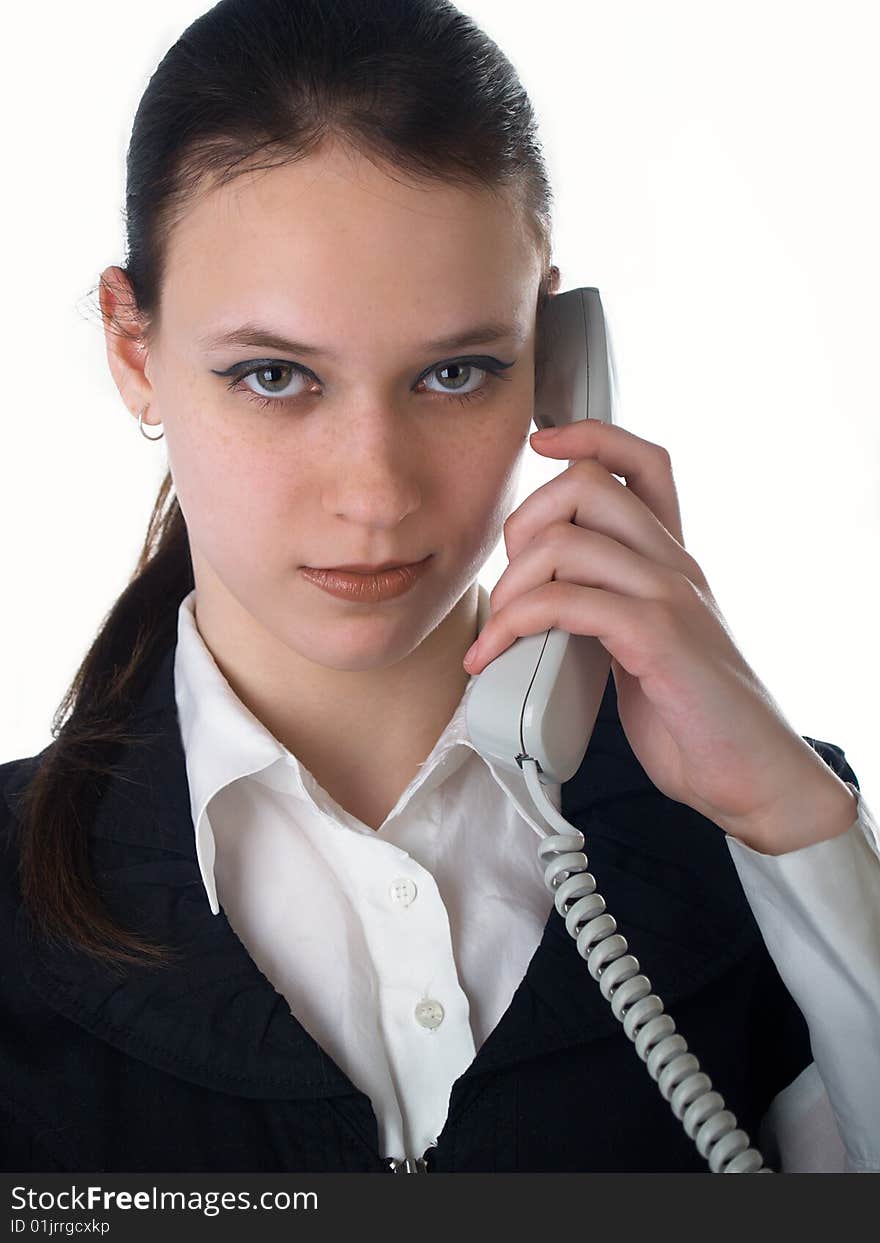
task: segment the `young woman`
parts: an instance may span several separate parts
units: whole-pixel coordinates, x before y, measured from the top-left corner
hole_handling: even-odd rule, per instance
[[[148,439],[164,438],[169,463],[134,576],[104,621],[60,707],[45,751],[3,765],[3,975],[0,985],[0,1162],[5,1170],[178,1171],[701,1171],[724,1169],[736,1146],[685,1127],[602,995],[546,890],[536,852],[542,827],[525,786],[476,753],[464,730],[464,705],[476,675],[517,637],[557,627],[602,638],[614,661],[582,768],[562,789],[561,813],[582,830],[600,893],[726,1108],[773,1169],[877,1169],[880,857],[875,826],[840,747],[795,735],[735,646],[701,569],[685,549],[668,453],[619,426],[575,425],[531,447],[574,463],[510,514],[542,367],[541,314],[560,281],[550,257],[550,195],[530,102],[502,51],[446,0],[223,0],[188,28],[155,70],[136,114],[128,159],[126,262],[101,274],[109,365],[123,401]],[[490,598],[476,577],[503,532],[510,565]]]

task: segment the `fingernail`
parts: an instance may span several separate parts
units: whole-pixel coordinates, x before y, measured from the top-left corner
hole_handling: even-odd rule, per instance
[[[532,434],[535,436],[551,436],[557,434],[561,429],[557,427],[550,427],[541,429]]]
[[[470,647],[465,655],[463,663],[466,665],[472,663],[479,641],[478,639]]]

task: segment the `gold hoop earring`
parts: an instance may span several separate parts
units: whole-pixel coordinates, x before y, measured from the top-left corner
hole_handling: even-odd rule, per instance
[[[158,436],[150,435],[144,431],[144,426],[143,419],[150,405],[146,405],[141,411],[139,417],[139,428],[143,436],[150,441],[155,441],[163,438],[164,434],[164,429]]]

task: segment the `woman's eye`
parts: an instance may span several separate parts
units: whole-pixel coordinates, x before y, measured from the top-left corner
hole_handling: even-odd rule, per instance
[[[229,386],[235,388],[242,382],[250,392],[259,399],[269,396],[269,405],[272,401],[290,399],[300,396],[305,390],[302,385],[294,386],[293,392],[289,391],[292,380],[304,380],[304,372],[293,364],[279,363],[262,364],[238,375],[236,384]],[[255,380],[260,388],[256,388],[246,381]]]
[[[271,360],[266,360],[256,364],[241,364],[217,374],[232,377],[227,387],[232,391],[246,390],[245,396],[265,407],[280,405],[308,394],[317,395],[313,386],[321,383],[314,374],[297,364]],[[487,396],[495,380],[508,380],[501,372],[512,366],[514,361],[506,362],[490,357],[481,356],[474,359],[460,359],[442,363],[424,373],[417,382],[417,388],[436,376],[441,380],[441,388],[428,388],[423,391],[441,398],[450,398],[462,404]],[[484,377],[481,383],[473,385],[474,371]],[[312,382],[303,386],[303,381]]]
[[[466,387],[470,381],[474,370],[488,376],[488,369],[477,367],[471,363],[461,361],[443,364],[433,369],[425,378],[425,382],[432,377],[443,377],[443,387],[439,390],[428,389],[429,393],[438,391],[446,395],[466,399],[483,395],[488,388],[488,384],[478,385],[474,388]]]
[[[417,383],[424,384],[434,376],[441,380],[440,389],[429,388],[425,391],[440,397],[451,399],[463,404],[489,396],[496,381],[507,381],[513,377],[501,373],[514,365],[516,359],[505,362],[491,356],[476,356],[446,361],[428,370]],[[471,382],[475,371],[484,378],[476,387]]]

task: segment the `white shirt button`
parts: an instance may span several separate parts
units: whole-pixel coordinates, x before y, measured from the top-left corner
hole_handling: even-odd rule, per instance
[[[429,1029],[437,1028],[442,1023],[445,1012],[440,1002],[434,999],[419,1001],[415,1008],[416,1021],[422,1026]]]
[[[392,902],[404,907],[410,905],[414,899],[417,893],[417,887],[415,883],[411,878],[405,877],[399,877],[394,880],[389,887],[389,891]]]

